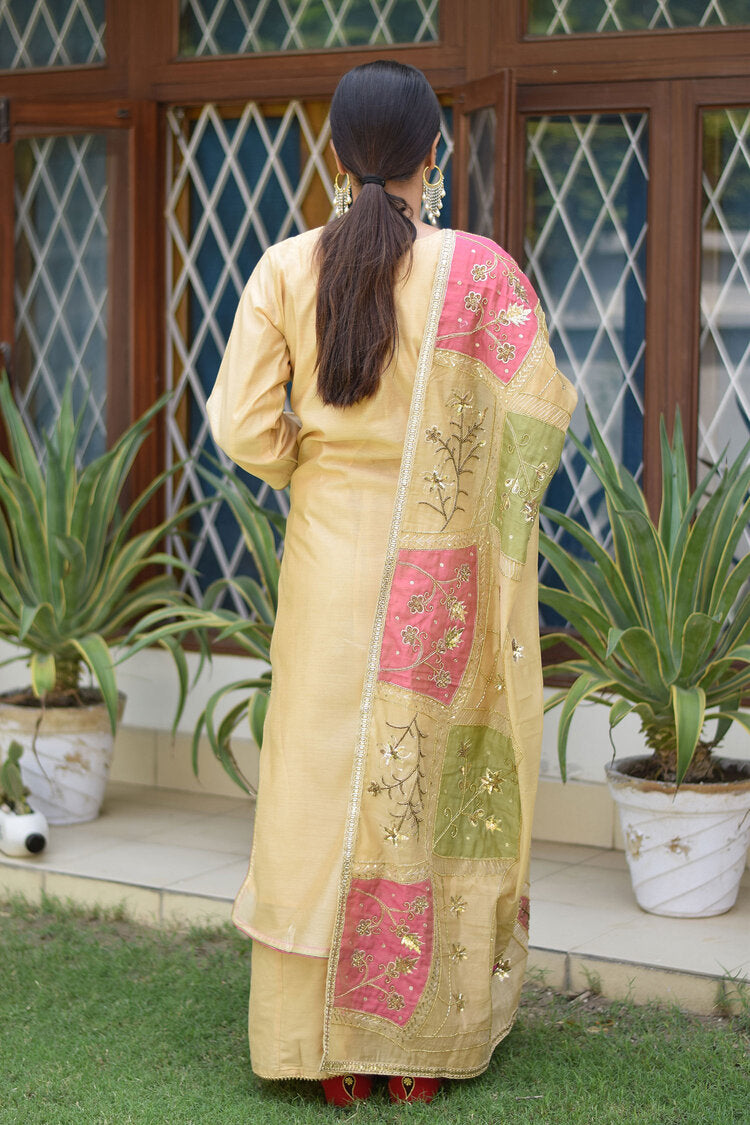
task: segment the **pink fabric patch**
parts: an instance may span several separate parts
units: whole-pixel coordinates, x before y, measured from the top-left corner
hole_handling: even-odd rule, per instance
[[[348,896],[336,978],[334,1006],[375,1014],[400,1026],[405,1025],[413,1013],[425,988],[432,958],[434,917],[432,887],[428,880],[406,885],[383,879],[353,879]]]
[[[508,383],[517,372],[533,344],[538,328],[535,312],[538,298],[531,284],[512,258],[489,238],[457,232],[449,280],[438,329],[437,347],[470,356],[481,361],[504,383]]]
[[[430,697],[446,705],[452,702],[468,663],[475,629],[477,593],[477,549],[474,545],[462,548],[439,550],[403,549],[399,551],[391,588],[380,655],[379,680],[397,685]]]

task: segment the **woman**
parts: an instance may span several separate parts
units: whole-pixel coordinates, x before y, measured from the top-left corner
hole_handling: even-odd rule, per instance
[[[278,489],[291,482],[291,502],[272,648],[273,686],[265,725],[254,844],[249,871],[234,905],[233,922],[253,939],[249,1027],[252,1068],[264,1078],[321,1078],[328,1099],[340,1104],[369,1095],[372,1074],[388,1075],[394,1100],[431,1099],[443,1077],[470,1077],[483,1071],[514,1020],[527,956],[529,842],[539,763],[542,708],[536,588],[537,505],[557,464],[576,395],[554,364],[538,299],[513,260],[491,240],[419,222],[422,190],[434,217],[439,209],[441,176],[435,166],[439,105],[422,72],[394,61],[360,65],[341,78],[330,107],[332,142],[339,172],[353,185],[353,203],[339,190],[339,218],[268,249],[247,284],[207,411],[216,443],[238,464]],[[285,389],[290,378],[293,414],[284,413]]]

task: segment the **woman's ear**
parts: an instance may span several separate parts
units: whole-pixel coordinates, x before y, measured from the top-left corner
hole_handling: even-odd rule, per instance
[[[340,160],[337,153],[332,141],[330,141],[329,144],[335,160],[338,173],[345,174],[346,170]]]
[[[441,133],[439,131],[433,143],[431,151],[431,166],[434,166],[437,162],[437,149],[439,142]]]

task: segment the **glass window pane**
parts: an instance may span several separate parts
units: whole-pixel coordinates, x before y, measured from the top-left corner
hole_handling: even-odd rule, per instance
[[[316,50],[364,45],[427,42],[437,41],[439,26],[439,0],[217,0],[180,0],[180,53],[184,56],[239,54],[291,50]]]
[[[560,368],[577,386],[581,398],[571,427],[582,437],[588,432],[582,403],[587,402],[614,455],[637,477],[642,475],[647,203],[647,115],[601,115],[549,116],[526,119],[527,150],[525,255],[527,268],[548,318],[551,345]],[[606,542],[607,516],[598,482],[569,442],[548,493],[547,503],[582,520],[597,537]]]
[[[105,0],[43,0],[33,3],[28,0],[0,0],[0,70],[78,66],[105,61],[106,55],[104,43],[105,21]]]
[[[477,110],[470,114],[469,125],[469,151],[468,174],[469,198],[468,205],[468,229],[473,233],[492,238],[494,226],[495,164],[496,111],[494,105]]]
[[[537,35],[586,34],[596,32],[623,32],[653,29],[670,29],[750,25],[750,12],[747,0],[529,0],[529,34]]]
[[[14,383],[21,409],[43,460],[42,433],[47,431],[57,418],[62,391],[70,374],[74,380],[74,407],[80,407],[92,387],[80,435],[79,455],[84,462],[104,452],[107,446],[107,391],[110,368],[109,337],[110,306],[109,261],[113,249],[109,217],[113,191],[108,175],[126,183],[128,177],[117,171],[119,159],[125,159],[122,135],[93,134],[29,138],[15,144],[15,301],[16,337],[13,358]],[[122,273],[126,253],[118,265],[118,278]],[[118,309],[118,320],[126,311]],[[116,357],[118,369],[123,357]]]
[[[729,457],[736,456],[750,437],[750,108],[712,110],[703,114],[703,185],[699,415],[699,460],[705,464],[715,461],[726,449]],[[748,534],[745,550],[750,550],[750,538]]]
[[[294,101],[273,108],[249,102],[242,110],[209,104],[197,110],[168,109],[167,184],[167,299],[168,319],[167,386],[177,391],[167,410],[167,464],[190,455],[199,457],[204,449],[216,457],[205,414],[205,401],[212,389],[243,286],[264,250],[273,243],[328,222],[332,212],[334,162],[329,147],[328,103]],[[184,585],[194,593],[217,578],[248,571],[249,559],[230,513],[219,503],[196,514],[191,525],[193,540],[175,539],[171,547],[200,571],[200,578],[186,576]],[[167,483],[167,506],[170,514],[192,499],[205,496],[206,484],[190,466],[177,482]],[[450,170],[452,149],[452,118],[450,109],[443,106],[438,161],[445,174],[444,225],[449,226],[451,210]],[[274,493],[236,467],[234,471],[253,488],[261,501],[286,509],[286,495]],[[242,601],[228,592],[226,601],[242,613]]]

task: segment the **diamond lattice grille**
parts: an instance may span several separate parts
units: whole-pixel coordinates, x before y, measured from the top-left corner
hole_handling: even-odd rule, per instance
[[[699,426],[699,460],[712,463],[726,451],[729,457],[737,456],[750,434],[750,109],[729,109],[704,113],[703,126],[703,190]],[[750,551],[750,536],[748,532],[744,548]]]
[[[104,61],[106,57],[104,43],[105,21],[105,0],[29,0],[0,0],[0,70],[12,69],[78,66]]]
[[[273,112],[252,102],[240,110],[227,111],[211,104],[193,112],[175,106],[168,111],[167,218],[168,386],[176,391],[167,414],[167,464],[190,457],[199,459],[203,450],[217,455],[208,427],[204,404],[213,386],[242,289],[260,256],[271,244],[326,222],[332,216],[333,166],[328,146],[330,135],[326,104],[292,101]],[[175,539],[171,547],[201,573],[183,580],[194,595],[210,581],[242,572],[249,565],[243,543],[228,512],[217,501],[193,519],[191,540]],[[195,498],[203,498],[207,488],[192,462],[169,487],[167,504],[170,514]],[[250,484],[261,502],[287,509],[286,493],[277,493],[235,468]],[[440,165],[448,174],[452,147],[449,115],[443,113]],[[241,612],[243,606],[232,592],[228,602]],[[450,193],[446,194],[446,214],[450,207]],[[231,464],[223,454],[218,454],[225,465]]]
[[[438,37],[439,0],[253,0],[180,0],[180,48],[183,55],[218,55],[290,50],[316,50],[351,46],[435,41]]]
[[[491,106],[474,111],[470,116],[468,141],[469,145],[468,176],[469,193],[468,210],[469,230],[474,233],[492,238],[494,229],[495,167],[495,142],[497,117],[495,107]]]
[[[14,356],[15,383],[20,407],[42,459],[41,432],[48,430],[57,417],[62,389],[70,372],[74,374],[74,402],[80,407],[90,382],[94,392],[88,400],[79,446],[79,456],[85,461],[106,451],[105,410],[107,378],[107,276],[108,232],[106,211],[107,183],[107,140],[100,134],[22,140],[15,147],[15,290],[16,346]]]
[[[531,0],[529,11],[529,32],[534,35],[571,35],[598,32],[620,32],[655,29],[675,29],[693,27],[737,26],[750,23],[747,0],[666,0],[558,0]]]
[[[647,120],[645,115],[591,116],[531,118],[527,123],[527,210],[525,251],[527,267],[547,314],[551,341],[558,365],[578,387],[580,400],[572,429],[582,436],[587,432],[582,400],[586,400],[611,450],[638,478],[642,471],[643,369],[645,345],[645,272],[647,173]],[[602,541],[606,541],[608,519],[598,483],[569,442],[548,495],[548,504],[577,517]]]

